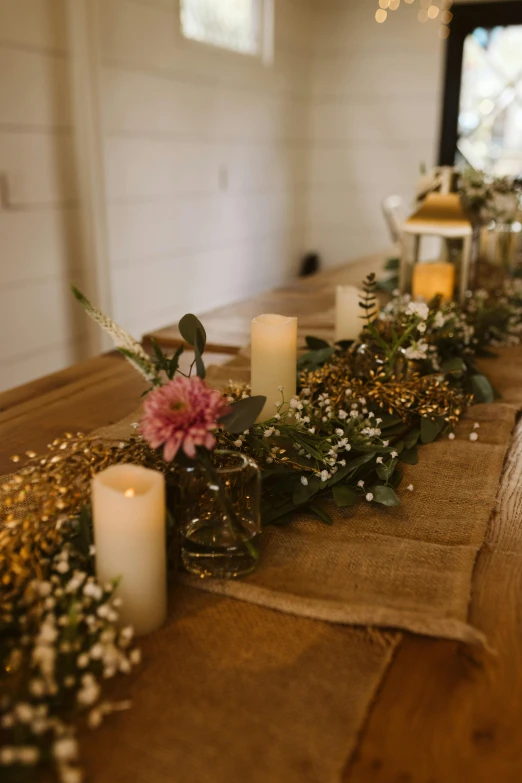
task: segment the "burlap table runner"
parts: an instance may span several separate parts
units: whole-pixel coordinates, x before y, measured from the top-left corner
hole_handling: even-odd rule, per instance
[[[175,583],[171,592],[167,625],[142,640],[145,667],[131,683],[133,710],[114,716],[100,732],[86,732],[81,741],[88,778],[98,783],[230,783],[338,783],[401,635],[354,628],[345,623],[382,624],[474,641],[481,637],[465,623],[472,567],[492,509],[516,409],[522,401],[521,351],[514,351],[487,368],[505,397],[501,405],[473,407],[453,443],[443,441],[422,449],[419,466],[407,470],[415,489],[400,509],[384,510],[363,506],[350,513],[337,512],[334,528],[327,528],[302,515],[288,529],[267,531],[261,570],[245,582],[228,583],[193,580],[195,588]],[[133,415],[119,425],[99,432],[117,438],[128,434]],[[480,440],[474,444],[465,438],[475,420],[480,423]],[[235,600],[208,592],[230,591]],[[127,679],[115,687],[127,694]],[[224,377],[239,375],[228,365]]]
[[[84,763],[88,774],[96,783],[186,783],[339,783],[376,693],[402,635],[330,624],[264,608],[251,601],[238,601],[180,584],[182,577],[170,589],[168,623],[152,635],[140,640],[145,666],[128,691],[128,682],[117,683],[115,696],[132,696],[133,709],[113,716],[101,732],[85,732],[81,738]],[[127,438],[140,414],[139,409],[118,423],[95,431],[98,436],[115,440]]]
[[[405,466],[403,487],[413,483],[413,492],[402,492],[403,504],[391,510],[360,503],[355,509],[337,509],[332,502],[328,507],[336,523],[329,528],[305,513],[296,513],[289,528],[268,528],[263,535],[261,568],[242,581],[211,580],[203,581],[183,576],[185,584],[297,615],[340,623],[398,628],[432,636],[486,643],[485,637],[467,623],[473,566],[494,508],[504,460],[522,397],[521,348],[503,350],[501,358],[483,363],[504,398],[499,404],[473,406],[456,429],[456,440],[443,439],[420,449],[419,465]],[[210,380],[219,385],[230,377],[245,380],[248,372],[246,360],[240,356],[225,366],[211,370]],[[475,422],[479,424],[479,441],[473,442],[468,438]]]
[[[115,713],[98,732],[80,727],[81,759],[91,783],[305,783],[339,783],[380,684],[402,635],[333,625],[278,612],[250,603],[229,599],[174,583],[169,592],[168,622],[156,632],[139,640],[144,662],[137,676],[109,682],[104,698],[132,699],[131,710]],[[96,431],[96,435],[118,440],[128,436],[140,410],[118,423]]]
[[[169,619],[163,628],[141,641],[145,664],[132,683],[132,692],[120,691],[117,695],[132,696],[133,709],[113,716],[100,731],[82,735],[82,753],[89,779],[96,783],[339,783],[373,699],[401,635],[383,635],[302,618],[178,585],[171,591]],[[118,687],[129,688],[127,680]]]
[[[498,359],[483,360],[481,364],[503,398],[495,404],[473,406],[457,427],[455,440],[442,439],[421,449],[418,466],[404,466],[403,487],[413,483],[413,492],[402,491],[402,506],[390,509],[363,503],[352,509],[338,509],[330,502],[328,508],[336,523],[329,528],[304,512],[296,513],[289,528],[267,527],[262,538],[262,563],[257,572],[241,580],[203,580],[180,574],[180,580],[193,587],[304,617],[354,625],[388,627],[433,636],[487,644],[487,640],[467,622],[473,567],[494,508],[504,461],[517,413],[522,404],[522,347],[502,349]],[[209,368],[209,381],[219,387],[231,380],[248,381],[249,369],[248,350],[221,367]],[[124,437],[131,418],[99,432],[105,436]],[[468,440],[474,424],[479,423],[477,442]]]

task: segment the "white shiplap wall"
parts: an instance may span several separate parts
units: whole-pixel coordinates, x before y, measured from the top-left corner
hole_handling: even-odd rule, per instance
[[[375,23],[376,0],[316,0],[315,9],[310,112],[310,137],[307,227],[307,244],[319,251],[326,265],[333,266],[365,254],[379,251],[390,242],[380,210],[381,198],[396,193],[411,201],[421,162],[435,165],[439,133],[443,45],[437,35],[438,24],[419,24],[415,5],[403,5],[382,25]]]
[[[200,311],[244,297],[282,281],[295,272],[304,241],[311,0],[276,0],[275,65],[266,69],[260,61],[187,42],[180,36],[177,0],[88,0],[96,11],[99,45],[100,132],[104,163],[106,215],[113,316],[137,334],[173,321],[188,310]],[[71,84],[70,37],[67,16],[76,0],[0,0],[0,251],[0,389],[12,387],[77,361],[93,350],[86,319],[68,293],[71,280],[88,289],[93,270],[82,269],[83,251],[75,165]]]
[[[11,387],[71,363],[86,355],[89,344],[86,324],[74,305],[68,290],[71,279],[82,285],[83,277],[78,258],[77,220],[78,216],[72,152],[72,125],[69,101],[69,77],[64,0],[0,0],[0,166],[1,188],[0,217],[0,389]]]
[[[103,154],[112,314],[137,335],[173,321],[189,309],[198,312],[242,298],[280,282],[295,272],[302,252],[317,249],[326,265],[334,265],[388,246],[388,236],[379,212],[382,197],[396,192],[410,200],[420,161],[434,163],[438,138],[443,44],[437,38],[437,25],[417,23],[415,7],[402,5],[383,26],[375,24],[373,0],[275,0],[275,62],[267,69],[257,60],[188,42],[179,35],[178,0],[88,0],[96,10],[99,44],[100,138]],[[88,288],[90,275],[83,270],[74,152],[66,7],[77,0],[0,0],[0,253],[0,390],[75,362],[92,349],[84,316],[72,301],[68,289],[71,279]]]
[[[295,272],[305,245],[307,127],[311,6],[308,0],[276,0],[274,66],[266,68],[258,59],[237,55],[184,40],[180,34],[177,2],[169,0],[101,0],[98,5],[102,38],[102,87],[108,204],[109,247],[115,317],[137,334],[173,321],[186,311],[200,312],[247,296],[283,281]]]

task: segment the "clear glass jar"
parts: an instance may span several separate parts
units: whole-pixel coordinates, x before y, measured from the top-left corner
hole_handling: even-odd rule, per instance
[[[493,291],[501,288],[506,276],[519,276],[522,265],[522,224],[516,221],[512,223],[491,222],[488,226],[481,228],[480,239],[480,248],[475,279],[475,288],[482,288]]]
[[[181,468],[179,475],[178,496],[175,515],[181,541],[181,562],[188,572],[203,577],[235,578],[252,572],[257,567],[258,559],[257,538],[261,532],[260,500],[261,496],[261,481],[259,468],[254,460],[238,452],[218,450],[212,453],[206,466],[199,463]]]

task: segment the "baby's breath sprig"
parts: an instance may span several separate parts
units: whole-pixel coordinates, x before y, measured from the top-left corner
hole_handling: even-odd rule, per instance
[[[234,441],[225,433],[220,433],[218,437],[222,446],[239,448],[257,460],[263,470],[263,518],[265,523],[285,521],[289,512],[298,507],[307,508],[325,521],[331,521],[327,511],[315,502],[319,497],[332,495],[339,505],[350,505],[369,494],[368,485],[373,488],[371,500],[388,505],[395,505],[399,502],[394,490],[400,480],[400,472],[395,472],[397,455],[382,429],[384,419],[369,409],[366,398],[353,396],[351,389],[345,387],[342,400],[334,400],[326,393],[315,396],[310,388],[304,387],[298,396],[286,402],[282,394],[272,418],[254,425]],[[232,400],[247,394],[247,387],[241,386],[225,390]]]
[[[86,555],[73,545],[78,532],[72,519],[61,523],[62,546],[43,563],[41,576],[26,583],[10,619],[9,628],[4,628],[0,650],[4,670],[2,698],[0,704],[0,727],[2,738],[0,761],[6,780],[19,775],[21,767],[34,767],[49,763],[54,767],[61,783],[76,783],[82,779],[76,730],[76,715],[84,712],[88,726],[95,729],[110,712],[128,708],[129,702],[113,702],[103,699],[103,682],[121,673],[129,673],[140,661],[140,650],[133,646],[132,627],[118,628],[121,600],[114,594],[116,583],[101,585],[94,579],[92,563],[93,549]]]

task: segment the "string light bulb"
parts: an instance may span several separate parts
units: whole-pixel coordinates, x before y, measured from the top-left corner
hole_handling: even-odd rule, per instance
[[[450,33],[449,25],[453,18],[453,15],[450,10],[453,0],[419,0],[420,9],[418,10],[417,17],[419,22],[424,23],[428,21],[438,20],[440,23],[438,34],[441,39],[447,38]],[[401,0],[378,0],[379,7],[375,14],[375,18],[378,23],[383,23],[388,19],[388,12],[398,10]],[[413,4],[416,0],[403,0],[408,4]]]

